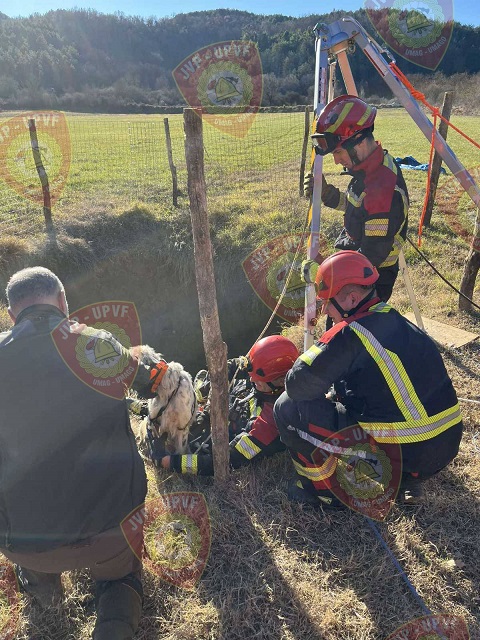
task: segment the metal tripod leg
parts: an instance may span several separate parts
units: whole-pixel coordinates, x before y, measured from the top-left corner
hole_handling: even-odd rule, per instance
[[[401,250],[399,256],[399,269],[404,279],[405,284],[409,297],[411,306],[413,310],[415,317],[417,326],[422,330],[425,331],[424,325],[413,288],[410,277],[408,272],[403,250]]]

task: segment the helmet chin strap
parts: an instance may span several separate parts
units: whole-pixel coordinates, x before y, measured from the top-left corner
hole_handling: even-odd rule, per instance
[[[341,307],[341,306],[334,298],[330,298],[329,301],[334,307],[341,316],[343,318],[347,318],[355,314],[358,310],[360,308],[367,302],[374,297],[375,289],[372,289],[355,307],[347,311]]]

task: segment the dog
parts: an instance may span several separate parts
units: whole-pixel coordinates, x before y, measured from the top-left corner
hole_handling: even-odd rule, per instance
[[[151,366],[160,362],[164,362],[167,368],[156,392],[156,397],[148,401],[148,413],[149,425],[154,437],[158,438],[165,444],[166,454],[183,454],[188,453],[188,434],[197,412],[197,401],[191,376],[178,361],[166,363],[163,357],[148,345],[142,345],[132,350],[134,356],[138,358],[143,365]]]

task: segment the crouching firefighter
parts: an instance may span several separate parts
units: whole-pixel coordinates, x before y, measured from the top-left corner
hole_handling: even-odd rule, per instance
[[[273,407],[276,400],[284,390],[285,376],[299,355],[297,348],[290,340],[282,336],[270,336],[262,339],[254,345],[247,356],[230,360],[228,364],[229,381],[235,376],[236,382],[230,395],[229,427],[231,440],[230,445],[230,466],[235,469],[285,450],[285,446],[280,440],[273,416]],[[197,453],[185,455],[164,455],[154,450],[154,462],[158,466],[171,471],[201,475],[214,475],[213,458],[208,445],[201,445]],[[209,415],[207,409],[198,414],[196,426],[192,428],[191,439],[191,449],[195,448],[195,441],[202,441],[201,435],[209,432]]]
[[[399,443],[401,451],[401,483],[398,497],[401,502],[415,504],[423,499],[423,481],[441,470],[457,455],[463,428],[457,397],[437,347],[428,336],[378,297],[375,287],[378,271],[365,256],[355,251],[341,251],[322,261],[316,276],[317,300],[322,313],[329,315],[335,324],[310,349],[300,356],[286,377],[286,391],[275,404],[275,418],[282,440],[291,452],[297,475],[288,488],[291,499],[314,505],[342,506],[330,491],[337,460],[335,456],[319,456],[319,450],[326,449],[324,441],[341,428],[357,424],[378,443]]]

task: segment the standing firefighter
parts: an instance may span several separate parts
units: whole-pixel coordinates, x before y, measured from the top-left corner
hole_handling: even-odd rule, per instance
[[[377,294],[385,303],[390,298],[398,272],[398,257],[406,238],[408,219],[409,198],[407,188],[401,171],[394,159],[373,137],[376,109],[355,96],[343,95],[330,102],[319,115],[312,139],[317,154],[324,156],[331,152],[335,163],[343,165],[345,173],[352,176],[345,194],[323,179],[322,201],[327,206],[344,212],[344,228],[334,247],[341,250],[354,250],[364,254],[378,270]],[[310,173],[306,178],[305,195],[311,195],[312,178]]]
[[[358,424],[366,433],[379,443],[400,443],[402,458],[402,483],[400,487],[400,500],[409,503],[420,502],[423,494],[422,481],[441,470],[457,455],[463,428],[457,397],[438,350],[430,338],[391,307],[380,300],[375,289],[379,274],[368,259],[358,252],[341,251],[326,259],[319,267],[316,278],[317,298],[323,312],[333,319],[334,326],[323,334],[321,339],[298,359],[286,378],[286,391],[275,404],[275,417],[282,440],[290,450],[299,477],[289,487],[290,498],[314,504],[339,504],[329,491],[337,460],[332,454],[320,463],[317,449],[322,450],[322,443],[343,426]],[[329,398],[335,398],[342,406],[338,406]],[[337,408],[347,409],[343,416]]]
[[[253,346],[246,358],[229,360],[229,377],[233,378],[233,374],[237,371],[236,379],[249,379],[253,384],[253,391],[243,399],[236,397],[239,389],[244,396],[244,384],[235,385],[231,394],[230,410],[231,424],[235,433],[239,428],[235,423],[240,412],[240,405],[245,401],[247,417],[246,423],[230,442],[230,464],[234,469],[284,450],[285,446],[280,440],[273,416],[273,407],[276,400],[284,390],[285,376],[298,357],[299,353],[295,345],[284,336],[270,336],[262,339]],[[213,457],[207,453],[199,454],[157,456],[158,464],[164,468],[182,473],[191,473],[201,475],[213,475]],[[201,413],[197,415],[203,424],[207,416]]]

